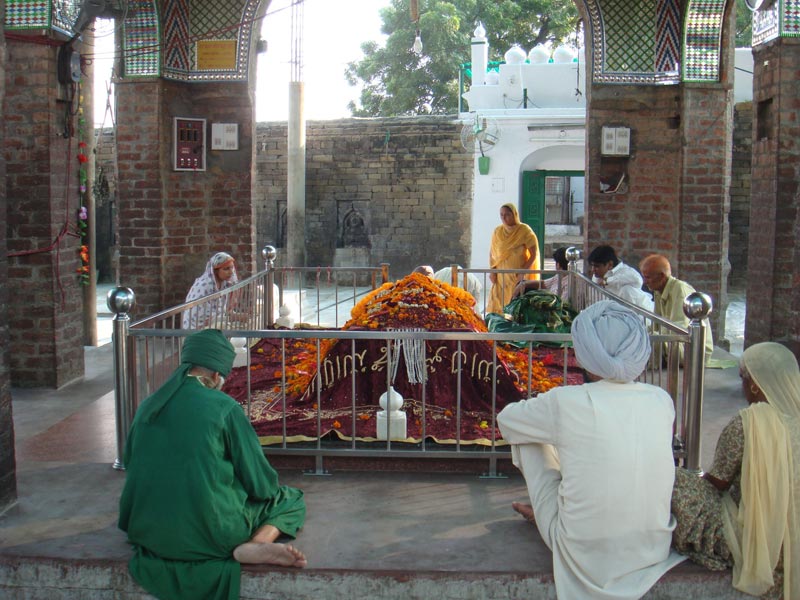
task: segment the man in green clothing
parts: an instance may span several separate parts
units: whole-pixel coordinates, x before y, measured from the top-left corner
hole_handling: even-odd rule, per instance
[[[690,320],[683,311],[683,304],[686,297],[696,291],[691,285],[672,276],[669,260],[665,256],[658,254],[653,254],[644,258],[640,264],[640,271],[645,284],[654,294],[654,312],[684,328],[688,327]],[[705,358],[707,362],[713,351],[713,337],[708,319],[704,319],[705,331]]]
[[[219,389],[232,367],[235,351],[219,330],[206,329],[186,337],[179,367],[163,386],[140,405],[130,430],[125,450],[126,481],[120,501],[119,527],[126,532],[135,552],[128,565],[133,577],[150,593],[161,599],[198,599],[231,600],[239,598],[241,563],[306,567],[305,554],[290,545],[275,542],[282,535],[292,539],[304,523],[306,510],[302,490],[279,485],[277,474],[266,459],[256,435],[239,404]]]

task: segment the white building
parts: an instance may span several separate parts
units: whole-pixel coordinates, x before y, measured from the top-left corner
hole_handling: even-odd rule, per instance
[[[472,251],[470,268],[488,268],[489,248],[492,230],[499,224],[499,207],[506,202],[516,203],[523,221],[545,234],[539,243],[564,241],[579,244],[584,210],[584,195],[586,94],[586,65],[583,53],[566,46],[557,47],[552,53],[541,45],[527,53],[516,45],[505,54],[505,63],[495,67],[488,65],[488,43],[484,28],[479,24],[471,41],[471,86],[462,96],[468,106],[459,115],[463,121],[462,144],[475,153],[475,174],[472,219]],[[736,50],[735,102],[752,99],[752,51],[747,48]]]

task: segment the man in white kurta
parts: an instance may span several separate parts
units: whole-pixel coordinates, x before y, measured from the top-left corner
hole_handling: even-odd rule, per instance
[[[664,573],[684,558],[670,551],[671,534],[675,524],[669,509],[674,476],[672,449],[673,404],[668,394],[656,386],[632,381],[642,372],[651,351],[645,326],[633,312],[612,301],[600,301],[580,312],[572,327],[577,362],[601,380],[578,386],[560,387],[530,399],[508,405],[497,418],[502,435],[512,446],[512,460],[524,475],[532,505],[533,518],[545,543],[552,551],[556,590],[559,600],[602,599],[635,599],[641,597]]]

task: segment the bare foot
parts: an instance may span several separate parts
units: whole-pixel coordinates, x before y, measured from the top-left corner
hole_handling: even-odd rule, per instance
[[[302,568],[307,566],[307,560],[304,554],[299,550],[288,544],[251,542],[247,542],[237,546],[234,550],[233,555],[234,559],[243,564],[269,564],[281,566]]]
[[[512,506],[513,510],[523,516],[525,520],[532,524],[535,524],[535,519],[533,510],[531,505],[523,503],[517,502],[512,502]]]

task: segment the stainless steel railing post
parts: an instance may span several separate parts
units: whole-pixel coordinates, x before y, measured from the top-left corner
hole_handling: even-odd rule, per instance
[[[702,471],[700,463],[701,457],[701,434],[705,364],[705,334],[706,326],[704,320],[712,310],[712,301],[706,294],[695,292],[685,298],[683,306],[684,314],[692,320],[688,327],[690,339],[685,375],[687,379],[685,405],[686,441],[685,439],[686,455],[684,465],[686,469],[699,473]]]
[[[580,249],[573,247],[568,247],[565,252],[565,256],[569,263],[568,266],[568,270],[574,273],[578,273],[578,262],[581,258],[582,253]],[[573,278],[568,287],[568,297],[567,299],[573,307],[578,307],[577,298],[577,286],[574,282],[576,278],[573,276],[567,276]]]
[[[264,285],[264,309],[263,328],[272,328],[274,325],[274,308],[275,304],[274,291],[274,278],[275,274],[274,267],[274,262],[277,255],[277,251],[273,246],[267,245],[262,251],[262,256],[265,261],[266,277],[266,281]]]
[[[114,384],[117,457],[113,464],[113,468],[117,470],[125,470],[124,461],[124,451],[128,434],[133,416],[130,379],[133,375],[128,368],[128,336],[130,321],[128,313],[135,305],[135,293],[128,287],[117,287],[110,290],[107,295],[107,305],[111,311],[115,313],[113,320],[112,338],[114,353]]]

